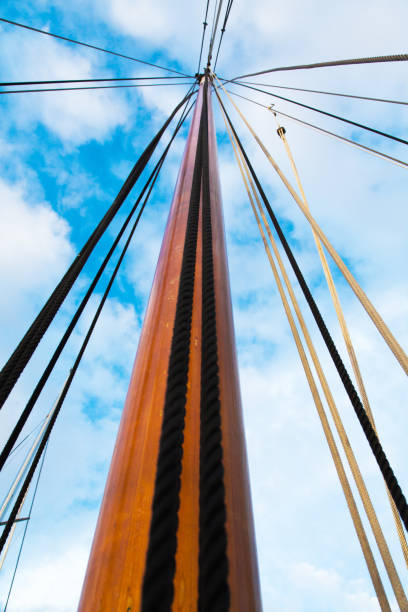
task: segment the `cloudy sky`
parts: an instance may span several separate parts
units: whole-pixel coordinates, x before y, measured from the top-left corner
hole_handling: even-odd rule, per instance
[[[219,113],[215,110],[235,321],[264,610],[307,611],[373,611],[379,608],[328,450]],[[136,159],[188,87],[163,88],[107,90],[1,96],[0,147],[0,265],[2,281],[0,359],[4,362],[96,223],[112,201]],[[8,609],[12,612],[68,612],[76,609],[103,488],[188,126],[176,141],[72,387],[51,440],[17,577]],[[285,125],[312,211],[402,345],[408,347],[406,263],[408,256],[407,170],[286,120]],[[235,0],[217,67],[218,73],[226,78],[271,67],[336,59],[406,52],[407,3],[401,0],[388,4],[379,0],[330,3],[319,0],[273,3],[262,0]],[[2,2],[1,16],[193,74],[197,65],[205,2],[129,0]],[[406,463],[406,377],[346,284],[335,274],[383,444],[404,491],[408,490]],[[163,75],[160,71],[1,23],[0,30],[1,81]],[[293,247],[346,363],[346,356],[308,225],[232,109],[231,114]],[[408,101],[407,64],[396,63],[290,72],[261,77],[260,82]],[[66,301],[2,413],[1,432],[7,431],[21,409],[123,217],[119,215]],[[382,480],[312,323],[311,329],[394,557],[403,584],[408,583]],[[408,107],[290,91],[290,97],[407,139]],[[106,283],[104,277],[79,324],[28,425],[27,433],[37,426],[56,399]],[[277,100],[276,108],[407,161],[405,146]],[[249,102],[238,102],[281,166],[292,179],[272,115]],[[4,603],[22,532],[20,525],[0,580],[0,599]],[[397,609],[378,555],[374,550],[393,609]],[[271,96],[246,92],[261,103],[273,103]],[[24,446],[10,463],[9,474],[23,458]]]

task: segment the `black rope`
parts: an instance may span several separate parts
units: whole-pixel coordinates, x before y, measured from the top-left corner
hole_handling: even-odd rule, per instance
[[[98,270],[86,293],[73,316],[64,334],[45,369],[6,443],[0,454],[0,471],[11,454],[14,445],[22,431],[34,407],[37,400],[40,395],[60,356],[72,333],[94,290],[134,214],[138,206],[150,184],[155,182],[158,173],[166,157],[170,147],[182,124],[192,108],[192,104],[187,112],[187,101],[185,110],[179,121],[169,142],[147,181],[119,231],[115,239]]]
[[[37,85],[56,84],[77,83],[100,82],[132,81],[148,81],[155,80],[153,81],[163,80],[180,79],[180,76],[163,76],[161,77],[140,77],[100,78],[78,79],[53,80],[31,81],[5,82],[0,82],[0,86],[20,86]]]
[[[100,222],[55,289],[42,309],[5,365],[0,373],[0,407],[3,405],[21,373],[24,369],[65,298],[69,292],[93,250],[128,195],[147,164],[165,130],[177,112],[191,96],[192,91],[180,102],[154,138],[139,158],[122,187],[113,203]]]
[[[119,57],[134,61],[143,64],[181,75],[189,77],[191,76],[173,69],[165,67],[119,53],[112,51],[90,44],[59,35],[23,24],[0,17],[0,21],[32,31],[40,33],[62,40],[90,48]]]
[[[229,610],[230,596],[228,581],[228,569],[225,496],[219,379],[214,272],[210,186],[209,171],[208,128],[207,84],[206,80],[204,94],[203,113],[204,117],[203,144],[202,227],[202,345],[201,368],[200,453],[199,524],[199,592],[198,611],[203,612],[213,611],[222,612]]]
[[[233,81],[247,77],[281,71],[286,71],[327,67],[338,66],[362,64],[377,63],[401,61],[408,61],[408,54],[399,54],[397,55],[392,55],[372,57],[351,59],[330,61],[310,64],[274,68],[247,74],[239,76],[233,79]]]
[[[228,114],[217,92],[216,93],[228,120],[230,126],[236,138],[259,192],[284,249],[317,325],[325,343],[362,428],[393,499],[406,529],[408,530],[408,505],[375,431],[364,408],[356,390],[334,343],[313,297],[281,228],[251,164],[240,140],[232,124]]]
[[[127,250],[149,198],[154,185],[159,175],[161,166],[159,166],[154,179],[151,184],[148,192],[121,253],[90,326],[76,358],[60,396],[56,404],[52,415],[29,468],[5,527],[0,538],[0,554],[3,549],[11,529],[31,482],[38,464],[49,440],[52,431],[64,401],[95,327]]]
[[[205,17],[203,23],[203,31],[202,35],[200,51],[197,69],[197,73],[199,73],[200,69],[202,55],[205,36],[206,29],[208,25],[207,19],[208,15],[209,5],[209,0],[207,0],[206,6]]]
[[[249,85],[245,85],[241,83],[234,83],[246,88],[254,90],[297,105],[304,108],[314,111],[329,117],[334,118],[343,122],[360,128],[365,130],[382,136],[395,141],[408,145],[408,141],[381,131],[375,129],[365,125],[353,121],[317,108],[307,105],[297,101],[286,98],[270,92]]]
[[[408,102],[395,100],[354,95],[341,93],[307,89],[286,86],[282,86],[271,84],[266,83],[246,82],[242,82],[242,84],[251,85],[256,85],[260,86],[280,89],[297,91],[335,96],[368,101],[372,101],[395,104],[400,105],[408,105]]]
[[[177,547],[178,514],[182,464],[185,415],[189,362],[195,274],[196,255],[200,202],[202,154],[203,115],[201,115],[185,238],[179,284],[163,411],[163,417],[156,474],[149,539],[142,590],[142,612],[170,611],[174,595],[175,558]]]
[[[32,89],[10,90],[0,91],[0,95],[27,93],[49,92],[68,91],[91,90],[111,89],[118,88],[133,88],[146,87],[173,86],[190,84],[191,80],[186,82],[168,83],[149,83],[126,85],[117,85],[95,86],[74,87],[62,88],[44,88]]]
[[[227,6],[224,20],[222,28],[218,47],[215,61],[214,65],[213,72],[215,72],[219,54],[223,38],[226,28],[226,26],[232,6],[233,0],[229,0]]]

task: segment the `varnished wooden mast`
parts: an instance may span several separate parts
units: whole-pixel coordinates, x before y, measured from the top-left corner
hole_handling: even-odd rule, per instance
[[[202,81],[163,241],[126,402],[116,443],[94,539],[79,607],[80,612],[114,611],[133,612],[142,610],[142,589],[149,538],[156,473],[169,361],[194,168],[205,87]],[[229,610],[247,612],[261,610],[258,576],[245,444],[243,429],[224,230],[210,89],[208,89],[208,138],[218,358],[226,516],[229,600]],[[173,612],[198,610],[199,540],[200,408],[202,285],[202,214],[200,210],[198,231],[183,451],[174,584]]]

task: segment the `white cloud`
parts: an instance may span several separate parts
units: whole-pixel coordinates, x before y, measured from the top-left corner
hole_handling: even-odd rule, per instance
[[[219,154],[229,247],[231,275],[263,597],[265,610],[306,611],[373,611],[378,607],[311,399],[242,187],[228,148],[221,143]],[[117,425],[118,415],[134,353],[141,310],[111,300],[87,354],[56,439],[38,508],[40,516],[51,503],[48,483],[57,496],[57,528],[65,518],[57,546],[42,537],[43,559],[28,552],[15,593],[15,611],[46,610],[51,604],[41,582],[41,571],[51,567],[53,581],[66,597],[60,611],[75,608],[86,560],[83,542],[89,542]],[[406,319],[406,272],[407,248],[406,171],[288,122],[284,122],[314,215],[336,247],[345,256],[385,320],[406,346],[408,338]],[[230,76],[271,66],[330,59],[404,52],[406,41],[407,5],[400,0],[391,9],[382,2],[348,2],[328,7],[317,0],[306,5],[298,0],[275,9],[263,0],[234,2],[218,66],[221,74]],[[135,46],[135,55],[148,56],[151,50],[158,64],[184,58],[187,69],[195,72],[205,3],[157,1],[152,12],[149,2],[107,1],[92,4],[92,16],[115,29],[115,47]],[[361,362],[382,440],[405,491],[407,487],[406,446],[405,378],[347,287],[339,280],[340,293]],[[123,125],[126,117],[135,117],[120,94],[53,94],[14,102],[21,118],[11,115],[24,130],[40,122],[64,140],[64,146],[108,138],[117,125],[129,131],[135,124]],[[343,356],[344,350],[315,254],[310,230],[232,110],[233,119],[275,208],[285,223],[306,276],[316,288],[316,295]],[[264,78],[277,84],[408,99],[404,63],[287,73]],[[13,75],[30,74],[35,64],[37,76],[97,76],[98,60],[60,44],[24,42],[19,48],[22,65],[13,66],[18,40],[9,34],[4,56]],[[381,478],[323,347],[321,353],[341,411],[403,579],[405,570]],[[165,204],[158,204],[146,215],[125,268],[127,281],[133,282],[138,302],[148,294],[165,221]],[[294,93],[281,93],[394,133],[407,123],[405,108]],[[404,158],[404,147],[366,135],[282,101],[277,108]],[[272,115],[246,102],[238,101],[282,168],[291,176]],[[160,122],[181,97],[181,88],[150,88],[136,98],[150,107],[154,124]],[[46,228],[51,228],[43,244],[55,243],[55,252],[70,253],[62,222],[37,200],[35,219],[29,211],[25,218]],[[31,282],[32,290],[45,293],[42,263],[48,261],[28,234],[27,253],[35,269],[27,280],[22,262],[15,268],[16,290]],[[81,336],[77,333],[61,369],[66,371]],[[64,202],[73,205],[84,184],[80,180]],[[89,419],[93,401],[101,408],[96,422]],[[115,158],[114,167],[121,176],[128,162]],[[57,377],[42,407],[58,393]],[[38,524],[31,535],[37,543],[43,524]],[[66,4],[58,3],[68,20],[73,17]],[[268,97],[247,91],[249,97],[271,102]],[[174,183],[175,163],[172,158],[170,177]],[[83,320],[89,323],[94,301]],[[59,482],[61,466],[65,469],[63,483]],[[217,130],[224,130],[217,115]],[[312,331],[319,349],[323,345]],[[92,181],[92,172],[81,178]]]
[[[44,202],[28,203],[26,190],[22,184],[10,184],[0,179],[0,271],[3,281],[7,284],[8,300],[2,303],[3,313],[12,316],[18,302],[23,295],[28,296],[51,288],[62,271],[73,255],[73,250],[69,240],[69,227],[66,221],[54,212],[50,205]]]

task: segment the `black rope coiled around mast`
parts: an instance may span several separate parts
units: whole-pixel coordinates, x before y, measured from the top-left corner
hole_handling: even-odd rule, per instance
[[[343,362],[324,321],[319,309],[312,295],[275,215],[243,146],[233,126],[225,107],[217,93],[218,98],[223,108],[231,128],[235,136],[259,192],[284,249],[317,325],[352,405],[379,467],[406,529],[408,530],[408,504],[396,478],[381,444]]]
[[[202,230],[202,331],[200,433],[199,544],[199,595],[198,608],[199,612],[217,611],[222,612],[229,610],[230,596],[228,581],[228,569],[225,496],[219,378],[214,275],[213,247],[209,169],[208,117],[207,81],[204,91],[203,111],[205,126],[203,142]]]
[[[177,546],[178,513],[180,502],[180,495],[185,417],[193,305],[197,241],[200,205],[202,153],[202,133],[205,128],[201,115],[184,245],[174,325],[169,362],[157,467],[149,539],[142,590],[141,612],[170,612],[174,595],[173,581],[175,570],[175,559]]]
[[[145,168],[165,130],[178,111],[191,96],[192,91],[179,103],[170,116],[137,161],[114,201],[90,237],[65,274],[7,362],[0,373],[0,408],[1,408],[52,321],[62,303],[68,294],[96,245],[120,208],[136,182]]]

